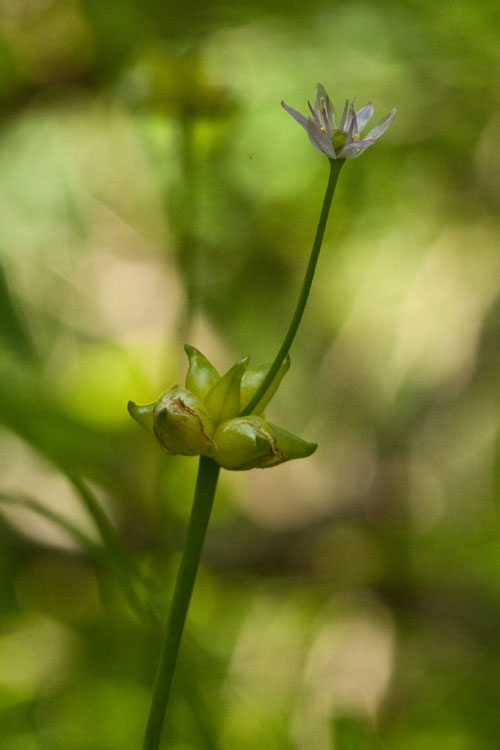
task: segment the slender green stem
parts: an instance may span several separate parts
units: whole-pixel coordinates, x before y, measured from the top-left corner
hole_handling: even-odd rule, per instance
[[[340,171],[345,161],[344,159],[330,160],[330,173],[317,229],[303,283],[294,314],[282,344],[270,369],[264,380],[253,397],[241,412],[240,416],[251,414],[253,410],[261,400],[274,379],[280,367],[289,351],[296,334],[304,312],[311,288],[332,201]]]
[[[156,677],[149,716],[142,750],[155,750],[159,748],[165,713],[181,639],[196,577],[215,494],[220,467],[209,458],[201,455],[192,509],[187,532],[187,536],[178,572],[165,633],[165,637]]]

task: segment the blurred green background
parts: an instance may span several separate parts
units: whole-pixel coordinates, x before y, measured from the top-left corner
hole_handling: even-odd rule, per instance
[[[165,749],[268,750],[497,750],[500,746],[500,494],[499,388],[500,374],[500,7],[495,0],[432,3],[425,0],[285,3],[269,0],[157,2],[133,0],[2,0],[0,9],[0,734],[2,750],[135,750],[140,747],[160,641],[159,626],[168,606],[191,501],[197,459],[165,456],[126,414],[127,399],[145,404],[185,376],[184,341],[198,347],[222,370],[247,353],[255,363],[272,359],[292,311],[315,230],[328,172],[327,160],[312,149],[304,132],[280,107],[281,99],[302,112],[320,80],[340,109],[346,97],[375,102],[375,123],[395,105],[399,115],[385,137],[342,171],[310,304],[292,352],[292,368],[270,410],[272,420],[320,445],[314,457],[265,471],[223,472],[167,717]],[[119,534],[109,532],[99,509],[103,508]]]

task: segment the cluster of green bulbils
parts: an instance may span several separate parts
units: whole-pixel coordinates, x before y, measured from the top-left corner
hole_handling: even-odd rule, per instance
[[[203,354],[193,347],[186,344],[185,348],[189,361],[189,367],[184,388],[176,385],[167,391],[154,403],[142,406],[129,402],[128,409],[132,417],[142,426],[155,435],[162,448],[169,454],[208,456],[224,468],[234,470],[271,467],[292,459],[310,456],[316,448],[316,444],[307,442],[267,421],[262,413],[277,389],[290,364],[289,357],[285,360],[271,384],[251,414],[242,417],[241,412],[254,396],[269,371],[270,365],[248,367],[249,357],[242,358],[221,377]]]

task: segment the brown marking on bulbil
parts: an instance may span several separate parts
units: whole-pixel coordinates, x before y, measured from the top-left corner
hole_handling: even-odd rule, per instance
[[[180,396],[173,399],[169,399],[167,405],[161,409],[160,414],[163,410],[167,412],[168,416],[169,406],[173,405],[177,407],[181,413],[194,417],[203,436],[211,445],[215,446],[213,439],[207,434],[202,421],[198,413],[193,408],[188,406],[182,399]],[[156,419],[153,425],[154,433],[164,450],[171,455],[176,455],[164,447],[156,427]]]

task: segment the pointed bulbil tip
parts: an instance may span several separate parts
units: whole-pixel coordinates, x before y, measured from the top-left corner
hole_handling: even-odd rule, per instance
[[[303,456],[303,457],[307,457],[313,454],[316,450],[319,444],[315,443],[308,443],[308,445],[307,452]]]
[[[127,405],[127,409],[131,417],[140,425],[149,432],[153,432],[154,416],[154,410],[156,403],[145,405],[136,405],[133,401],[129,401]]]
[[[244,370],[247,367],[250,361],[250,355],[245,355],[247,356],[242,357],[236,364],[241,366]]]
[[[226,376],[229,376],[237,379],[241,377],[247,368],[249,364],[250,360],[250,356],[248,355],[243,357],[239,360],[226,372]]]

